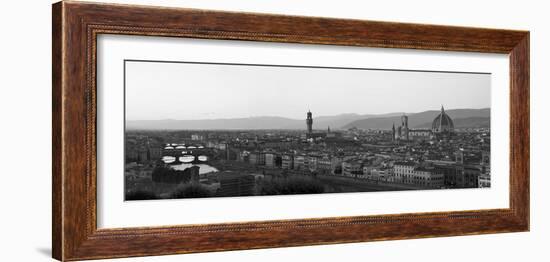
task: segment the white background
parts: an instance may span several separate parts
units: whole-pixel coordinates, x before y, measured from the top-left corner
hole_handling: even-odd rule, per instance
[[[550,46],[550,29],[544,25],[548,23],[547,9],[543,1],[471,1],[467,0],[450,2],[436,1],[317,1],[313,0],[303,1],[277,0],[269,1],[173,1],[118,1],[215,9],[382,20],[531,30],[531,139],[532,143],[531,150],[531,233],[522,233],[443,238],[291,248],[286,248],[127,259],[127,261],[216,261],[224,260],[255,261],[277,261],[293,259],[324,261],[344,260],[351,261],[397,261],[401,260],[444,261],[484,260],[489,261],[547,261],[549,256],[545,250],[550,240],[550,212],[546,201],[550,198],[550,193],[546,188],[550,181],[543,167],[549,137],[543,133],[547,128],[545,113],[550,111],[548,104],[550,81],[545,73],[550,67],[548,46]],[[1,261],[48,261],[51,253],[51,123],[51,16],[50,1],[12,1],[3,5],[0,12],[2,39],[0,53],[2,72],[0,79],[0,108],[2,124],[0,135],[2,142],[0,152],[3,179],[0,194],[2,213],[0,220]]]
[[[234,222],[324,217],[464,210],[472,210],[509,207],[509,164],[509,117],[509,60],[506,55],[457,52],[449,52],[310,45],[264,43],[245,41],[240,42],[215,40],[103,35],[98,38],[98,97],[98,183],[98,228],[157,226],[167,225]],[[132,59],[248,63],[280,65],[339,66],[343,67],[454,71],[490,72],[491,98],[491,163],[504,163],[492,166],[491,189],[467,189],[329,194],[313,195],[239,197],[208,199],[189,199],[123,202],[123,166],[124,94],[123,59]],[[438,106],[440,98],[434,96],[432,103]],[[350,92],[348,86],[342,86],[342,92]],[[394,90],[387,86],[387,92],[399,92]],[[133,79],[127,74],[127,84]],[[259,90],[267,87],[255,86]]]

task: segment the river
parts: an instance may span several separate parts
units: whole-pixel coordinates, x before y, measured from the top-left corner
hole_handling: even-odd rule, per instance
[[[199,174],[204,174],[214,172],[218,172],[219,170],[207,164],[192,164],[191,162],[193,161],[194,157],[189,157],[191,158],[183,156],[185,157],[180,157],[181,164],[177,165],[170,165],[173,169],[178,170],[185,170],[185,169],[193,166],[197,166],[201,169],[199,169]],[[170,156],[166,156],[161,159],[166,163],[171,163],[175,161],[175,157]],[[207,159],[201,159],[202,156],[199,156],[199,160],[203,161]]]

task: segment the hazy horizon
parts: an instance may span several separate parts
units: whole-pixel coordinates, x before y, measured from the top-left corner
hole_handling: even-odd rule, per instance
[[[380,115],[396,113],[405,113],[410,114],[440,109],[443,104],[446,110],[461,109],[477,109],[490,108],[491,74],[354,69],[273,66],[184,63],[137,61],[125,61],[125,84],[126,121],[167,120],[208,120],[265,117],[279,117],[291,119],[304,119],[307,111],[311,110],[315,117],[355,114],[360,115]]]
[[[182,121],[205,120],[217,120],[232,119],[255,118],[273,117],[276,118],[284,118],[292,120],[302,120],[306,118],[307,111],[303,113],[304,117],[298,118],[294,118],[272,115],[263,115],[243,117],[214,118],[192,119],[176,119],[172,118],[156,119],[126,119],[126,121],[160,121],[167,120]],[[316,115],[312,110],[313,118],[317,118],[332,117],[348,115],[367,115],[375,117],[380,116],[391,115],[395,115],[402,114],[409,115],[421,113],[429,111],[440,111],[441,106],[437,109],[429,109],[417,112],[400,112],[374,113],[366,113],[362,114],[356,113],[341,113],[333,115]],[[445,111],[460,110],[476,110],[491,109],[490,107],[474,108],[448,108],[444,107]]]

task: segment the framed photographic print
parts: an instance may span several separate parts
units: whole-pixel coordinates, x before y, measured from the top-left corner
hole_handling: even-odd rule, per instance
[[[529,32],[506,30],[260,14],[62,1],[53,6],[53,257],[63,261],[291,246],[525,231],[529,231]]]

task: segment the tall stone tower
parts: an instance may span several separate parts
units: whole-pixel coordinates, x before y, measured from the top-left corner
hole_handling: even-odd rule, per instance
[[[395,141],[396,139],[396,134],[395,123],[393,123],[392,130],[392,141]]]
[[[408,116],[404,115],[403,114],[401,118],[402,122],[402,137],[403,139],[408,141],[409,139],[409,135],[408,120]]]
[[[307,134],[310,135],[312,134],[312,123],[313,125],[312,113],[309,111],[308,110],[306,122],[307,126]]]

